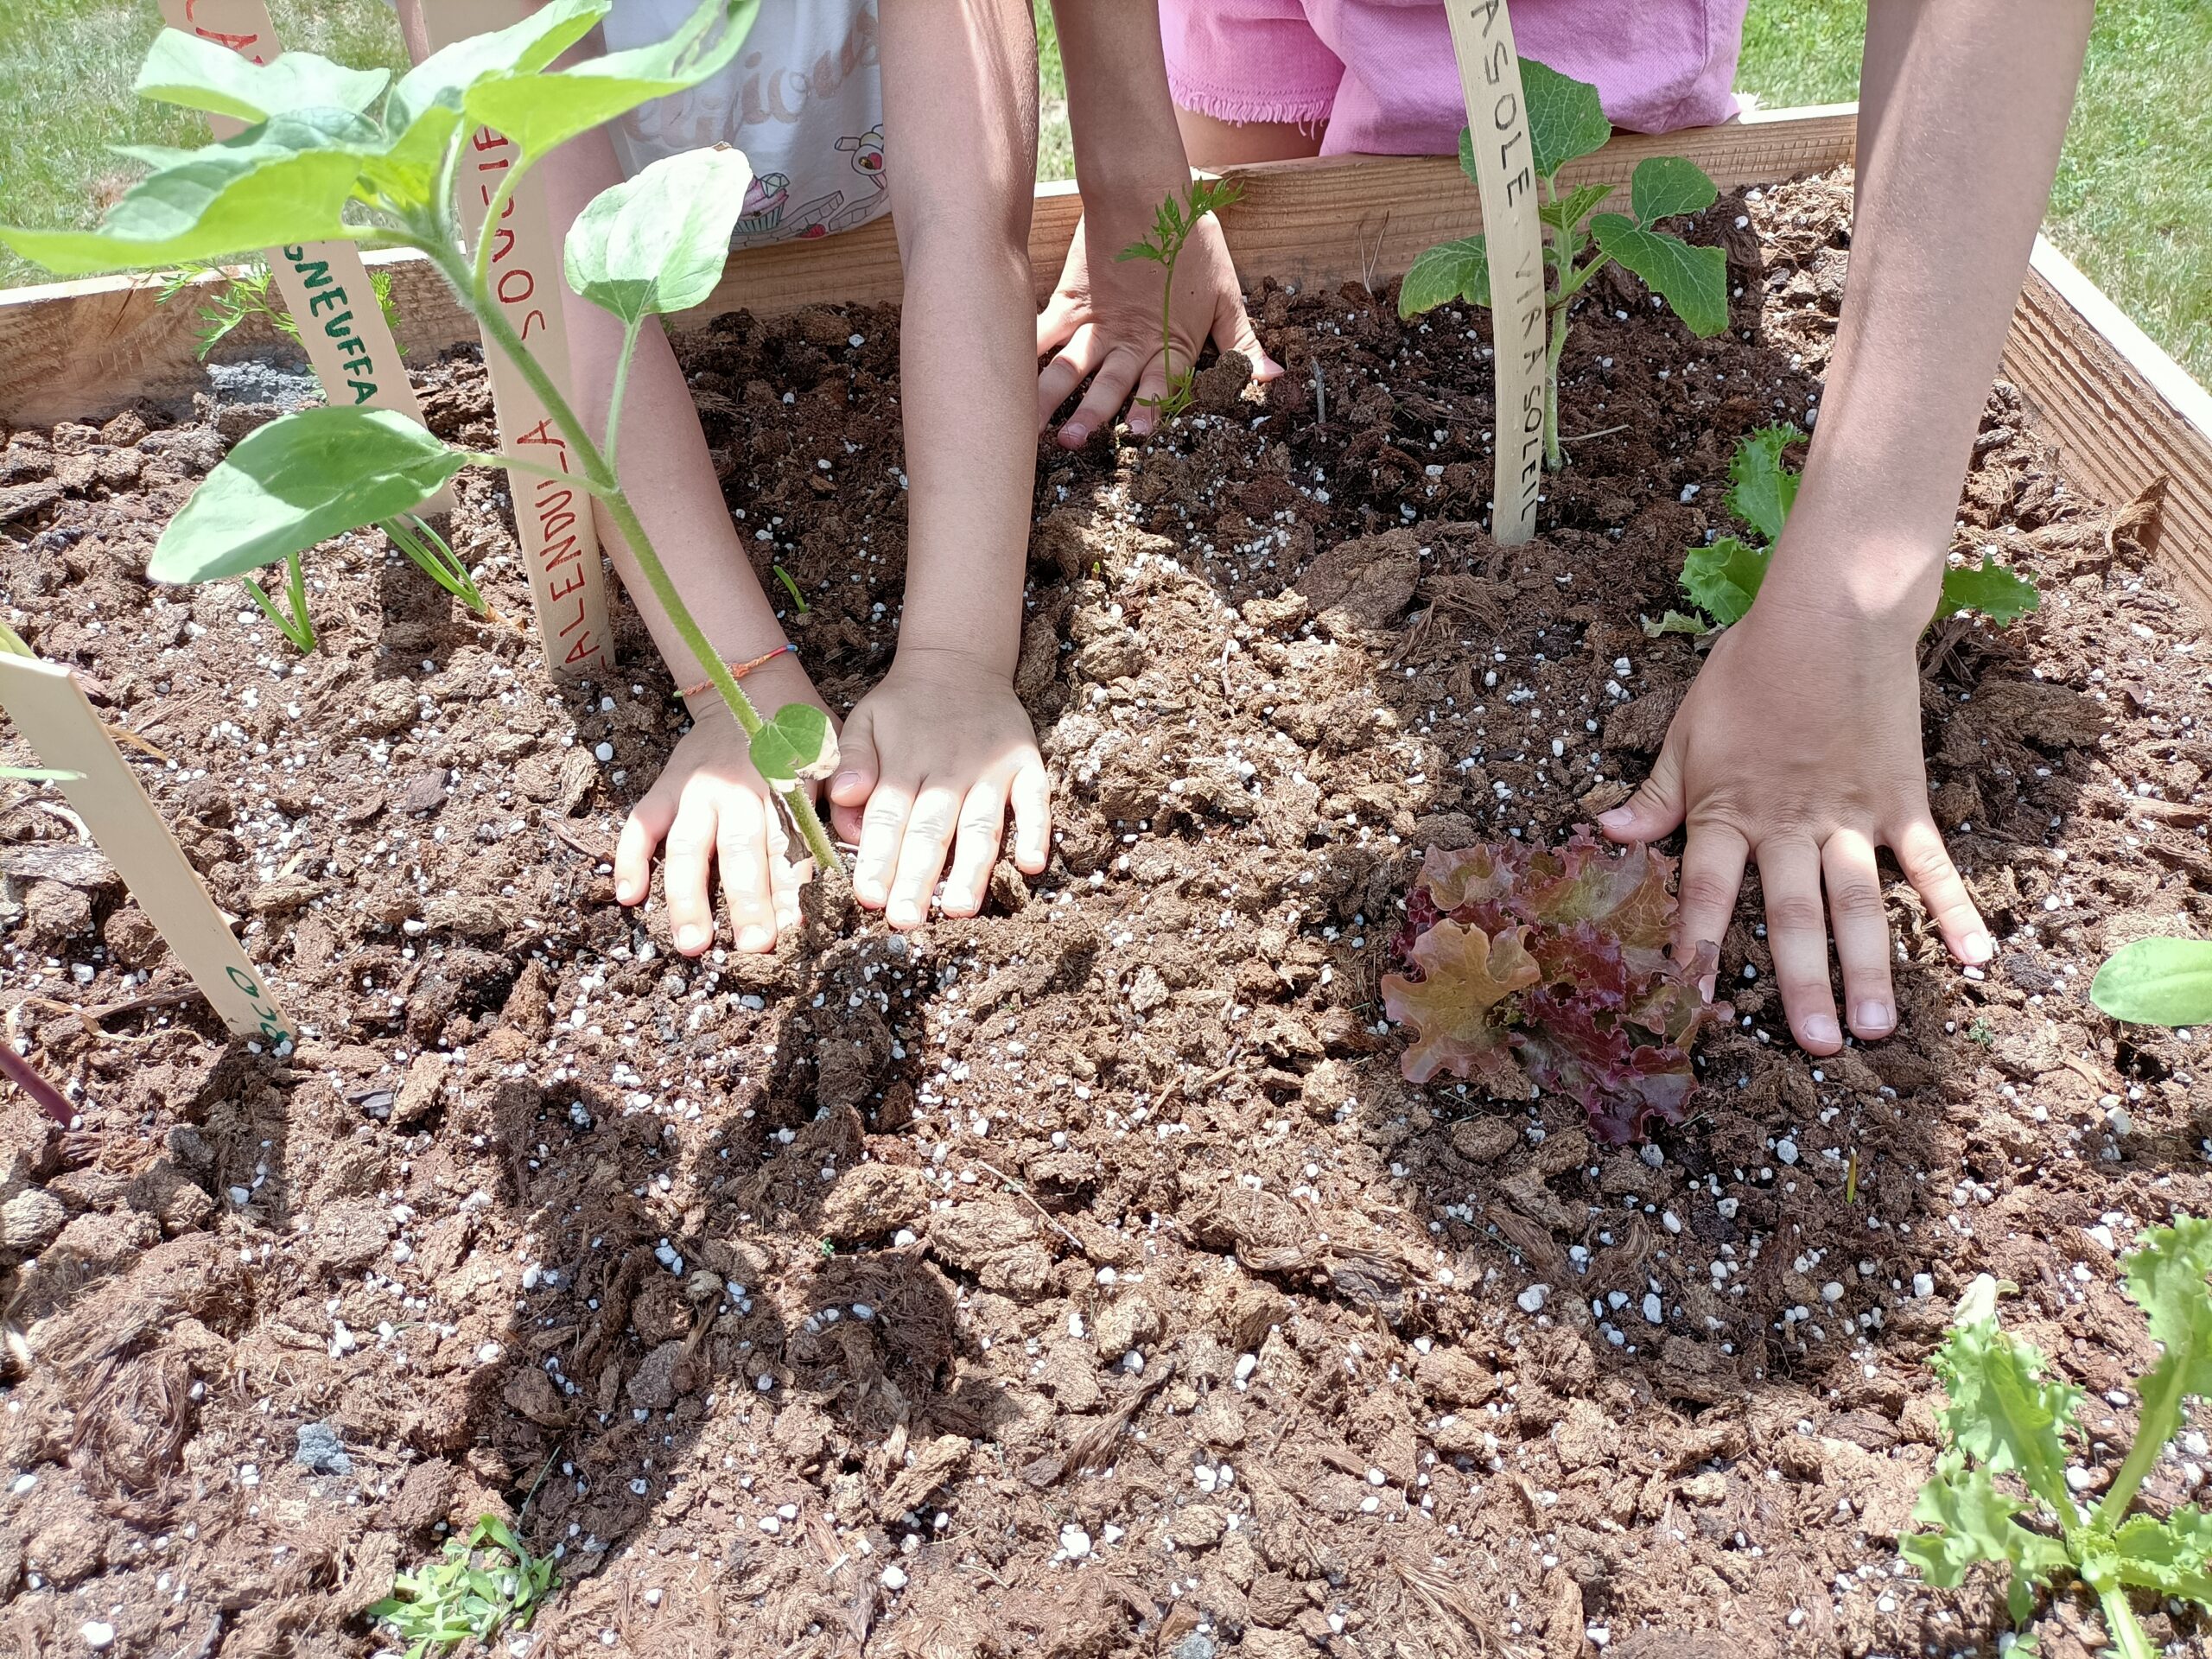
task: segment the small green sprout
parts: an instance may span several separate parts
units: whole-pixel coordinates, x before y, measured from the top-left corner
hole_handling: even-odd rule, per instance
[[[810,607],[797,583],[789,572],[780,563],[772,567],[775,575],[789,594],[800,614],[809,613]]]
[[[474,614],[488,620],[505,624],[509,620],[487,601],[465,562],[432,524],[411,512],[383,521],[379,526],[390,540],[436,584],[461,602]]]
[[[2089,989],[2090,1001],[2101,1011],[2122,1021],[2181,1027],[2212,1024],[2212,942],[2165,938],[2139,939],[2119,950],[2099,968]]]
[[[1757,534],[1751,541],[1730,533],[1686,550],[1681,581],[1684,591],[1701,612],[1719,627],[1731,626],[1749,613],[1797,494],[1801,474],[1784,465],[1783,452],[1807,435],[1786,423],[1758,429],[1742,439],[1730,461],[1729,510]],[[1980,564],[1952,566],[1945,570],[1936,616],[1937,620],[1967,610],[1977,611],[2001,627],[2038,608],[2039,594],[2032,583],[1990,559]],[[1695,620],[1670,611],[1659,625],[1646,624],[1646,633],[1703,631]]]
[[[447,1653],[470,1638],[487,1645],[504,1627],[525,1628],[557,1586],[555,1563],[550,1557],[533,1558],[504,1521],[486,1515],[464,1535],[448,1539],[442,1557],[395,1580],[395,1594],[372,1605],[368,1616],[390,1625],[400,1640],[410,1643],[408,1659]]]
[[[280,302],[273,275],[265,259],[257,258],[241,264],[226,266],[196,261],[185,262],[167,275],[156,296],[157,304],[171,303],[207,279],[219,279],[199,312],[202,325],[198,333],[196,355],[203,363],[217,346],[251,318],[260,317],[276,333],[296,342],[300,338],[297,324]],[[381,268],[369,271],[372,289],[388,325],[397,327],[397,312],[392,296],[392,278],[390,270]]]
[[[1163,266],[1162,330],[1163,358],[1167,372],[1166,390],[1160,397],[1143,400],[1164,418],[1172,418],[1190,407],[1195,362],[1178,371],[1174,368],[1172,323],[1172,298],[1175,268],[1191,236],[1205,216],[1231,205],[1242,196],[1242,185],[1234,181],[1199,177],[1192,181],[1182,201],[1172,194],[1164,200],[1156,214],[1153,234],[1116,254],[1117,263],[1142,258]]]
[[[1630,185],[1631,213],[1594,213],[1614,188],[1606,182],[1585,183],[1560,192],[1556,175],[1565,164],[1601,149],[1611,134],[1596,89],[1525,56],[1520,60],[1533,169],[1539,190],[1539,218],[1546,234],[1544,254],[1548,338],[1545,366],[1544,442],[1546,467],[1555,472],[1564,464],[1558,429],[1558,369],[1573,301],[1603,269],[1616,262],[1643,281],[1700,338],[1718,334],[1727,325],[1726,257],[1720,248],[1695,246],[1653,226],[1661,219],[1702,212],[1718,199],[1717,186],[1693,162],[1679,157],[1650,157],[1637,164]],[[1408,319],[1454,301],[1491,307],[1486,238],[1478,234],[1429,248],[1414,261],[1401,284],[1399,314]],[[1462,129],[1459,153],[1463,171],[1477,178],[1471,132]]]
[[[285,603],[282,605],[251,576],[240,577],[250,597],[285,638],[303,654],[312,654],[320,644],[307,605],[301,553],[295,549],[285,558],[287,575],[284,588]]]
[[[2173,1226],[2145,1229],[2142,1247],[2122,1262],[2127,1294],[2144,1311],[2162,1356],[2131,1389],[2141,1404],[2137,1438],[2100,1504],[2085,1516],[2067,1481],[2066,1433],[2084,1433],[2076,1418],[2082,1391],[2044,1375],[2046,1360],[2032,1345],[2002,1331],[1996,1318],[2000,1284],[1984,1274],[1961,1296],[1948,1337],[1932,1361],[1949,1398],[1938,1417],[1943,1441],[1934,1475],[1919,1494],[1913,1516],[1930,1529],[1900,1540],[1899,1550],[1934,1586],[1955,1587],[1975,1562],[1999,1563],[2006,1569],[2008,1611],[2018,1627],[2034,1614],[2037,1588],[2071,1573],[2097,1594],[2119,1659],[2155,1659],[2128,1598],[2131,1589],[2190,1601],[2212,1611],[2212,1514],[2187,1505],[2164,1518],[2127,1513],[2144,1478],[2182,1426],[2183,1401],[2212,1394],[2212,1220],[2177,1217]]]

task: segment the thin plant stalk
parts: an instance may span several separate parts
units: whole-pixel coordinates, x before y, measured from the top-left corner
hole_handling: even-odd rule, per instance
[[[392,543],[438,585],[478,616],[509,626],[515,626],[486,600],[465,563],[446,539],[427,521],[411,516],[387,521],[380,526]]]
[[[531,353],[491,296],[486,245],[515,175],[511,173],[491,205],[474,271],[453,240],[435,230],[410,238],[435,262],[486,335],[517,367],[579,457],[585,489],[603,504],[658,601],[747,738],[759,734],[766,724],[685,604],[623,491],[609,461],[559,386]],[[796,781],[778,794],[820,870],[840,868],[841,861],[806,791]]]
[[[251,577],[240,578],[250,596],[285,638],[304,654],[316,651],[318,641],[307,604],[301,556],[296,551],[288,556],[285,591],[289,608],[289,613]]]

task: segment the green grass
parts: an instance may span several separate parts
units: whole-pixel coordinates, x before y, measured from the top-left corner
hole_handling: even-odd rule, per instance
[[[2152,336],[2201,381],[2212,382],[2212,8],[2196,0],[2103,0],[2097,18],[2046,224],[2051,239]],[[1737,85],[1771,106],[1847,100],[1856,96],[1865,14],[1864,0],[1751,0]]]
[[[2107,0],[2101,4],[2047,226],[2059,246],[2198,378],[2212,382],[2212,7],[2199,0]],[[11,118],[0,130],[0,221],[88,225],[125,177],[105,147],[112,143],[189,143],[201,132],[198,118],[141,103],[129,92],[136,66],[159,22],[146,0],[8,0],[0,6],[0,86]],[[1856,95],[1864,0],[1751,0],[1738,84],[1771,106],[1846,100]],[[289,44],[363,64],[402,65],[401,48],[391,11],[378,0],[326,0],[276,7]],[[1048,6],[1038,0],[1043,111],[1038,177],[1071,176],[1064,77]],[[43,280],[38,270],[0,251],[0,286]]]

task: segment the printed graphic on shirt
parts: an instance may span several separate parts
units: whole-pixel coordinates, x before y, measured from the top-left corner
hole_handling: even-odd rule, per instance
[[[632,174],[656,160],[693,148],[724,142],[745,152],[755,173],[733,240],[737,246],[831,234],[863,224],[887,209],[875,0],[790,0],[762,8],[743,51],[728,70],[689,92],[649,104],[615,124],[614,143],[626,168]],[[618,0],[606,26],[609,48],[619,50],[665,38],[690,13],[693,0]]]

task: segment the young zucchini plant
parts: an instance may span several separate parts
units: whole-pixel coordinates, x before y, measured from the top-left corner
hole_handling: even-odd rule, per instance
[[[1157,211],[1153,236],[1132,245],[1116,256],[1117,263],[1142,258],[1163,266],[1162,332],[1163,361],[1167,372],[1166,389],[1159,397],[1143,400],[1164,419],[1174,417],[1190,406],[1196,361],[1177,372],[1173,364],[1174,340],[1172,330],[1172,300],[1175,268],[1189,239],[1205,217],[1236,202],[1242,195],[1242,184],[1230,181],[1201,178],[1192,181],[1181,201],[1170,194]]]
[[[1901,1539],[1898,1548],[1932,1586],[1955,1587],[1976,1561],[2006,1567],[2008,1609],[2017,1627],[2034,1613],[2036,1589],[2065,1572],[2079,1577],[2097,1596],[2119,1659],[2156,1659],[2129,1601],[2130,1589],[2190,1600],[2212,1611],[2212,1514],[2184,1505],[2164,1519],[2127,1513],[2142,1482],[2182,1426],[2184,1400],[2212,1395],[2212,1220],[2177,1217],[2173,1226],[2145,1229],[2142,1247],[2122,1262],[2127,1294],[2144,1311],[2162,1356],[2131,1390],[2141,1402],[2136,1440],[2094,1511],[2084,1515],[2069,1483],[2064,1433],[2079,1432],[2080,1389],[2044,1376],[2045,1359],[2032,1345],[2001,1330],[1996,1314],[2000,1284],[1984,1274],[1961,1296],[1948,1337],[1932,1361],[1949,1398],[1938,1417],[1943,1441],[1933,1476],[1918,1495],[1913,1517],[1932,1529]],[[1999,1476],[2016,1476],[2025,1498],[1997,1484]]]
[[[1686,550],[1681,583],[1691,601],[1716,626],[1726,627],[1740,620],[1751,607],[1797,493],[1801,475],[1783,464],[1784,451],[1807,435],[1793,425],[1777,424],[1752,432],[1740,442],[1730,464],[1729,510],[1756,533],[1751,542],[1730,533]],[[1972,609],[2002,626],[2038,608],[2039,594],[2033,584],[1990,559],[1975,565],[1949,566],[1943,575],[1936,620]],[[1658,625],[1646,624],[1647,633],[1703,632],[1708,630],[1695,620],[1670,610]]]
[[[563,474],[522,458],[461,450],[390,411],[327,406],[285,416],[243,438],[167,527],[148,568],[155,580],[194,583],[241,575],[345,532],[410,512],[466,465],[480,464],[563,478],[600,501],[701,668],[750,739],[752,756],[821,868],[839,863],[804,785],[835,767],[836,742],[823,710],[793,703],[763,721],[677,590],[619,480],[617,444],[628,368],[645,321],[702,302],[720,276],[752,169],[727,147],[692,151],[659,162],[589,203],[569,233],[564,264],[569,286],[622,321],[627,331],[603,442],[594,435],[494,301],[491,283],[496,231],[522,178],[562,143],[652,100],[696,86],[735,58],[760,0],[705,0],[667,41],[553,68],[612,9],[613,0],[551,0],[520,23],[442,48],[391,86],[387,71],[356,71],[300,51],[261,66],[175,29],[159,35],[137,79],[140,95],[249,123],[239,135],[188,150],[132,149],[153,168],[91,232],[0,228],[0,242],[60,275],[178,265],[255,247],[372,238],[421,251],[445,278],[493,349],[506,353],[546,408],[577,469]],[[466,245],[454,206],[456,171],[470,134],[482,126],[506,134],[518,150],[486,210],[486,233]]]
[[[2212,941],[2155,938],[2140,939],[2119,950],[2097,969],[2088,993],[2093,1004],[2110,1016],[2127,1022],[2183,1027],[2212,1024]]]
[[[1599,149],[1611,135],[1596,88],[1523,56],[1521,67],[1544,247],[1548,338],[1545,365],[1544,444],[1547,467],[1556,472],[1563,463],[1558,429],[1558,370],[1573,302],[1609,264],[1617,263],[1643,280],[1700,338],[1719,334],[1727,323],[1726,263],[1722,249],[1692,245],[1653,226],[1662,219],[1701,212],[1717,200],[1718,188],[1702,170],[1683,157],[1650,157],[1637,164],[1630,182],[1630,213],[1594,212],[1613,187],[1596,181],[1559,191],[1556,175],[1566,163]],[[1478,234],[1430,247],[1416,259],[1401,283],[1399,310],[1408,320],[1454,301],[1490,308],[1491,302],[1485,237]],[[1461,166],[1471,180],[1476,177],[1471,134],[1463,128],[1459,149]]]

